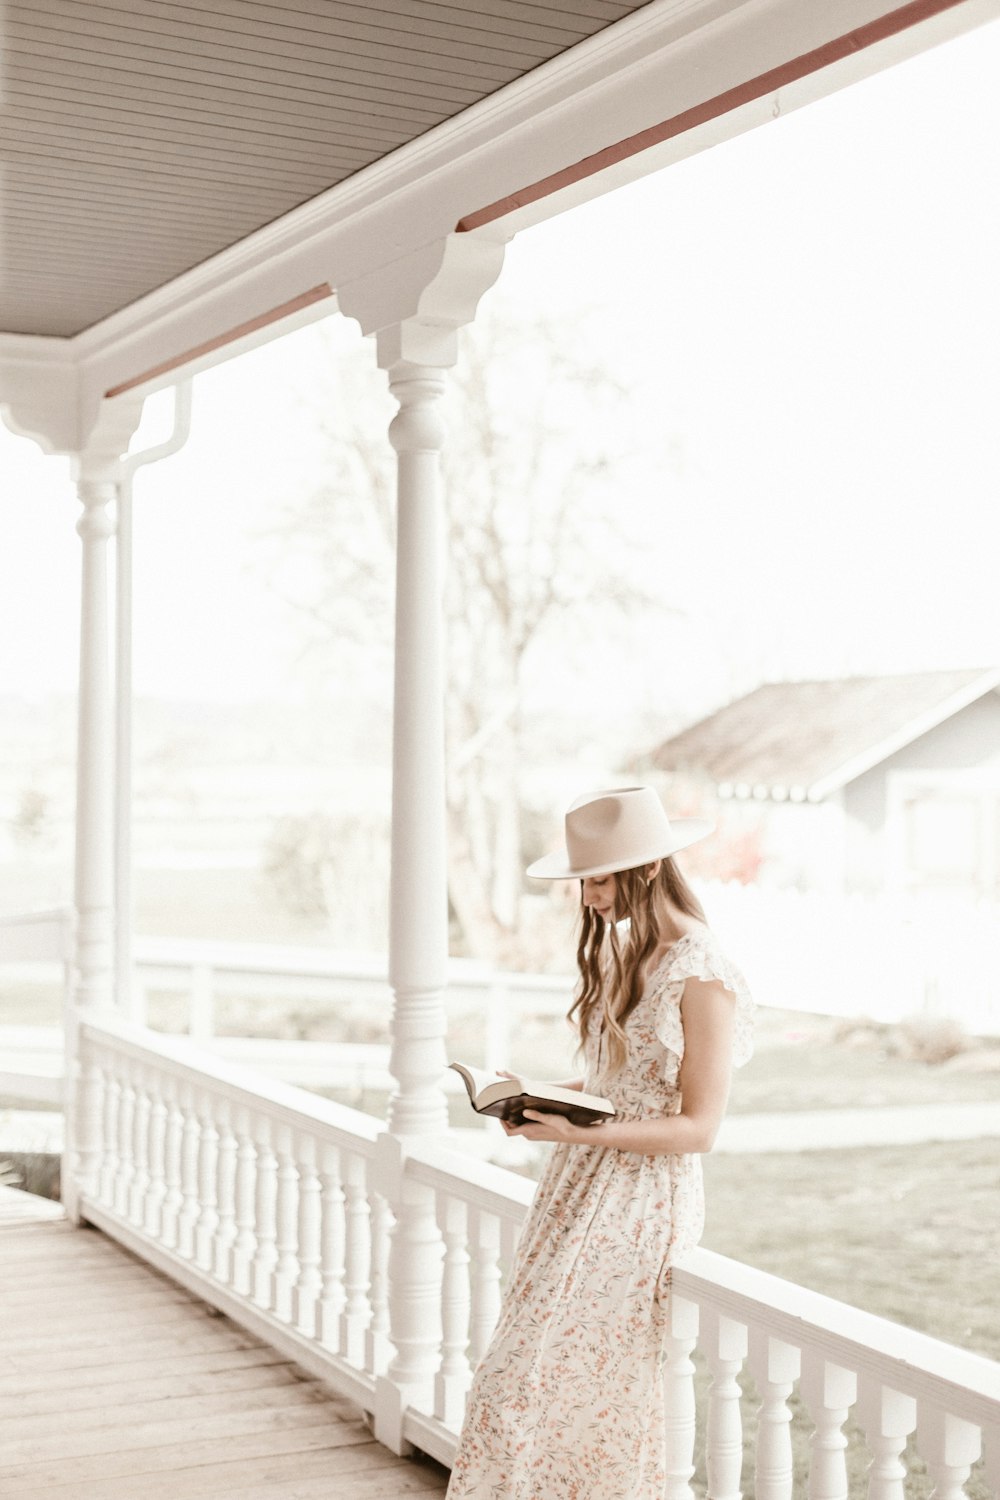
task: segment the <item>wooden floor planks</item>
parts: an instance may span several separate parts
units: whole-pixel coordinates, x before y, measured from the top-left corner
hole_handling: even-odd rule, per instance
[[[407,1495],[444,1496],[448,1473],[430,1460],[401,1460],[376,1443],[357,1411],[284,1358],[94,1230],[78,1230],[66,1222],[59,1206],[4,1187],[0,1192],[0,1500],[177,1500],[394,1500]]]

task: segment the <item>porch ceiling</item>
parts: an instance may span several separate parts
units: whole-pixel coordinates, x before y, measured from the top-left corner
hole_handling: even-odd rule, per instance
[[[472,280],[460,290],[455,264],[483,279],[502,262],[502,246],[520,230],[774,118],[999,15],[1000,0],[836,0],[810,7],[797,0],[426,0],[205,0],[0,0],[0,417],[53,452],[80,453],[91,440],[105,402],[126,392],[147,393],[340,308],[372,334],[430,314],[421,299],[440,274],[457,299],[452,326],[473,315]]]
[[[0,11],[4,57],[0,101],[4,145],[0,178],[0,332],[66,337],[79,333],[427,132],[643,5],[614,0],[463,0],[294,0],[294,4],[217,0],[197,6],[166,0],[10,0]]]

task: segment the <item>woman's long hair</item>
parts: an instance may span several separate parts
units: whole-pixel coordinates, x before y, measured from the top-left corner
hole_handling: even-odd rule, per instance
[[[615,873],[614,920],[607,922],[589,906],[582,905],[577,961],[580,974],[580,987],[568,1017],[578,1028],[582,1048],[594,1018],[599,1018],[607,1046],[607,1056],[612,1073],[619,1070],[626,1058],[625,1021],[642,996],[648,962],[662,943],[670,905],[704,923],[705,911],[672,857],[665,857],[654,880],[648,882],[644,866]],[[628,930],[620,936],[619,923],[628,920]]]

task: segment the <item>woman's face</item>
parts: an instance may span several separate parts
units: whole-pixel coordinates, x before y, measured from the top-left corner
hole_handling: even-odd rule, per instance
[[[602,917],[605,922],[614,920],[614,905],[616,890],[616,883],[614,875],[610,875],[586,877],[583,881],[582,898],[583,904]]]

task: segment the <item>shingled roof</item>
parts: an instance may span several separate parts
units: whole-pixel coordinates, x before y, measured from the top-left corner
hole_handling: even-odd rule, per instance
[[[694,771],[712,778],[722,796],[819,801],[1000,685],[1000,668],[765,684],[662,743],[650,756],[655,769],[668,772]]]

